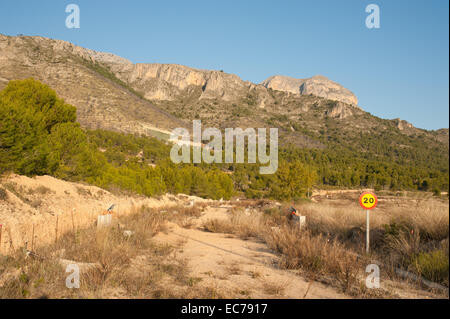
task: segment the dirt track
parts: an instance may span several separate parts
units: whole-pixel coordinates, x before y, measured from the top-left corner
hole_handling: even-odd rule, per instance
[[[294,298],[298,299],[305,298],[350,298],[340,293],[335,289],[317,282],[309,281],[290,271],[276,269],[275,264],[279,257],[267,248],[265,244],[249,240],[245,241],[230,235],[206,232],[200,228],[202,222],[208,219],[228,219],[228,208],[216,208],[208,207],[200,218],[196,220],[195,225],[190,229],[182,228],[172,222],[167,233],[157,235],[155,239],[161,243],[180,244],[178,256],[187,260],[193,276],[199,278],[201,284],[208,286],[214,286],[230,295],[235,295],[242,298]]]

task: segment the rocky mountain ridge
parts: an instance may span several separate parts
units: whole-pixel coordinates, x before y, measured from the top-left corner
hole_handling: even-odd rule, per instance
[[[261,83],[264,87],[286,92],[288,92],[299,95],[309,95],[309,94],[340,102],[346,103],[354,106],[358,105],[358,99],[352,92],[341,85],[328,79],[324,76],[318,75],[305,79],[297,79],[285,76],[278,75],[270,77]]]
[[[282,88],[277,91],[263,85],[241,80],[237,75],[211,70],[201,70],[174,64],[134,64],[129,60],[110,53],[99,52],[81,47],[65,41],[36,36],[6,36],[0,34],[0,90],[10,80],[33,77],[49,85],[68,102],[77,106],[79,123],[88,128],[102,128],[118,130],[125,132],[145,134],[156,132],[165,134],[175,127],[186,126],[183,120],[190,120],[189,116],[181,116],[180,108],[187,107],[191,110],[198,108],[204,111],[207,104],[226,104],[231,113],[235,112],[230,106],[245,104],[251,114],[254,110],[267,108],[270,110],[276,105],[282,108],[276,112],[284,112],[283,108],[290,103],[298,103],[301,95],[289,92]],[[343,102],[336,102],[339,104],[328,111],[328,115],[337,118],[345,118],[354,114],[358,108]],[[311,108],[303,104],[300,109],[306,112]],[[301,92],[309,95],[310,89],[305,89]],[[175,105],[174,109],[167,103],[171,102]],[[220,105],[219,109],[222,113],[224,106]]]
[[[258,91],[259,95],[263,95],[262,100],[267,97],[264,88],[300,95],[312,95],[357,106],[358,100],[353,93],[339,84],[319,75],[306,79],[297,79],[279,75],[270,77],[259,84],[241,80],[239,76],[221,71],[197,69],[177,64],[141,63],[134,64],[127,59],[111,53],[100,52],[84,48],[62,40],[53,40],[42,37],[33,37],[38,43],[44,43],[55,52],[63,52],[73,54],[96,63],[107,65],[112,72],[120,79],[132,86],[141,88],[144,96],[151,100],[173,100],[178,91],[182,91],[191,86],[202,87],[201,99],[207,99],[220,98],[226,101],[235,100],[247,90],[252,89]],[[20,39],[25,37],[16,37]]]
[[[356,97],[351,91],[321,75],[306,79],[296,79],[285,76],[273,76],[258,84],[242,80],[238,75],[212,70],[202,70],[175,64],[143,63],[133,64],[128,61],[124,61],[119,58],[113,59],[108,55],[105,59],[97,54],[90,56],[108,65],[113,73],[120,79],[134,87],[138,87],[146,98],[153,100],[174,100],[178,94],[190,87],[201,87],[202,91],[199,99],[210,99],[219,98],[225,101],[236,101],[248,91],[257,91],[259,105],[263,106],[270,97],[265,89],[270,89],[298,95],[312,95],[348,104],[357,107],[358,101]]]
[[[79,122],[85,127],[91,129],[101,128],[111,130],[157,136],[166,135],[175,127],[192,127],[191,119],[201,119],[205,125],[217,127],[280,127],[280,137],[299,146],[323,147],[323,141],[331,138],[327,135],[340,133],[343,137],[394,130],[397,134],[414,137],[424,135],[442,143],[449,134],[418,129],[402,120],[384,120],[371,115],[357,105],[358,101],[351,91],[320,75],[305,79],[295,79],[283,76],[273,76],[259,84],[244,81],[236,75],[214,70],[202,70],[174,64],[134,64],[128,60],[110,53],[105,53],[83,48],[65,41],[32,36],[5,36],[0,34],[0,90],[11,80],[33,77],[47,84],[69,103],[77,107]]]

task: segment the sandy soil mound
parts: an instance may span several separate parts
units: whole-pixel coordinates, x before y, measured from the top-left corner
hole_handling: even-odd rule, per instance
[[[197,197],[182,195],[175,196],[171,195],[163,195],[159,199],[134,196],[115,195],[98,187],[64,181],[48,176],[39,176],[32,178],[16,175],[11,175],[0,179],[0,187],[6,195],[0,198],[0,223],[1,227],[0,254],[8,254],[13,250],[27,246],[29,249],[52,243],[65,232],[84,227],[96,222],[98,216],[107,210],[114,203],[114,215],[126,214],[143,205],[151,207],[158,207],[175,205],[192,201],[201,202],[206,200]]]

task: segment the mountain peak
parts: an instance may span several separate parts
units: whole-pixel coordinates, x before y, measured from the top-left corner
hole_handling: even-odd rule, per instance
[[[276,75],[270,77],[261,83],[264,87],[280,91],[288,92],[299,95],[314,95],[328,99],[342,102],[356,106],[358,102],[357,98],[352,92],[341,85],[333,81],[322,75],[316,75],[312,77],[304,79],[299,79],[287,76],[280,75]]]

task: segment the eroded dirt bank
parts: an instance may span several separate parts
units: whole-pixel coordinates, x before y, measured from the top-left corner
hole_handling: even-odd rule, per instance
[[[119,216],[131,212],[140,206],[157,207],[171,206],[189,202],[193,200],[197,202],[204,202],[205,200],[197,197],[182,195],[177,196],[165,195],[158,198],[150,198],[121,195],[115,195],[98,187],[64,181],[48,176],[39,176],[32,178],[16,175],[11,175],[0,180],[0,186],[6,193],[5,198],[0,199],[0,222],[2,226],[0,244],[0,254],[9,254],[14,250],[27,246],[28,249],[32,249],[53,243],[65,233],[91,225],[97,221],[97,217],[107,210],[110,206],[114,204],[113,214]]]

